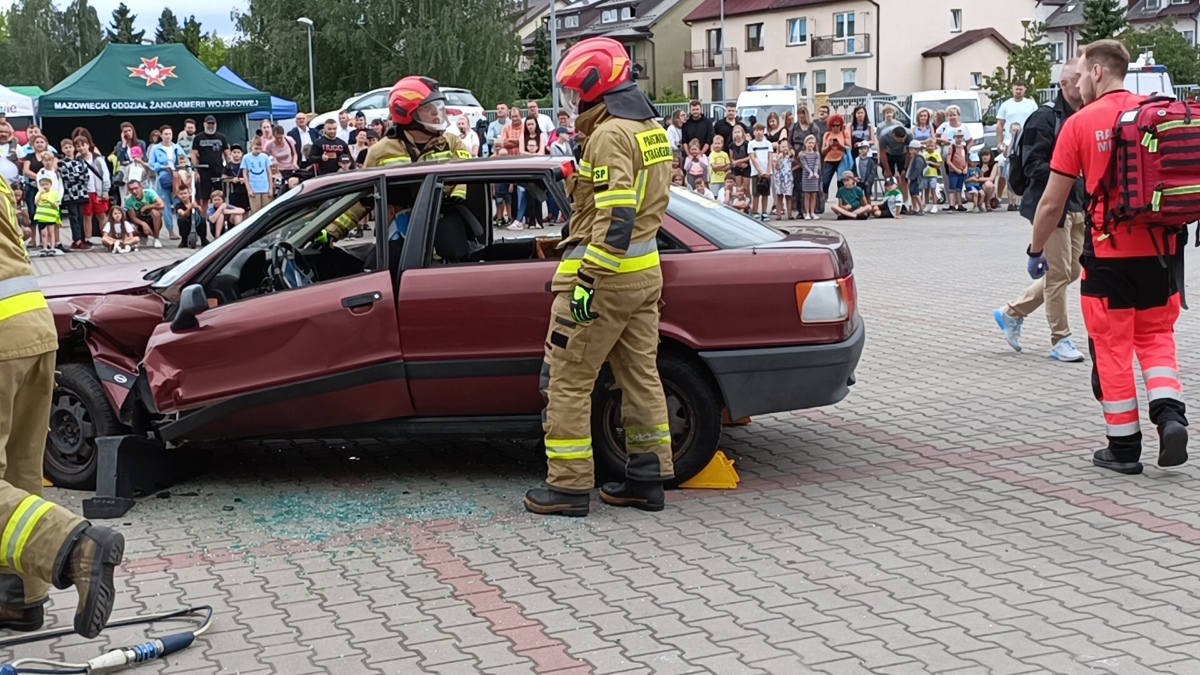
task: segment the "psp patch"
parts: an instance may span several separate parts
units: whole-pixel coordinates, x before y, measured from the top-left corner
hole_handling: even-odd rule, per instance
[[[660,128],[656,128],[634,134],[641,152],[643,165],[647,166],[671,160],[673,156],[668,138],[664,130]]]
[[[606,165],[594,167],[592,171],[592,182],[598,184],[607,183],[609,178],[609,167]]]

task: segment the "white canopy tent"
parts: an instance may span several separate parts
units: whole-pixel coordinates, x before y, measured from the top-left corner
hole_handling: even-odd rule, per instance
[[[35,113],[34,110],[34,100],[30,97],[20,94],[0,85],[0,112],[4,113],[7,117],[22,117],[33,118]]]

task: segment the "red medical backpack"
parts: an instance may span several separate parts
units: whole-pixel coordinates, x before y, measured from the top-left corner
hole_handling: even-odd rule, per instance
[[[1113,152],[1111,169],[1093,199],[1099,199],[1103,208],[1103,222],[1092,225],[1112,234],[1119,226],[1162,229],[1169,233],[1183,231],[1188,223],[1200,220],[1200,103],[1155,97],[1147,99],[1137,108],[1123,112],[1116,123],[1113,135]],[[1115,203],[1107,203],[1108,187],[1115,178],[1119,191]]]

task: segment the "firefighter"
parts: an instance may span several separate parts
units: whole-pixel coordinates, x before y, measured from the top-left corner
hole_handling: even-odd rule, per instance
[[[436,81],[422,76],[409,76],[401,79],[393,87],[388,96],[388,107],[393,124],[382,139],[368,149],[364,167],[368,168],[427,161],[434,162],[471,158],[471,154],[457,134],[447,132],[449,126],[445,108],[446,98]],[[359,220],[368,212],[368,207],[359,204],[340,216],[324,230],[321,244],[339,240],[358,227]],[[452,200],[461,201],[466,199],[466,185],[446,187],[446,196]]]
[[[573,188],[574,210],[566,251],[552,282],[553,302],[540,385],[547,404],[543,417],[548,468],[547,485],[528,491],[523,504],[535,514],[587,516],[594,474],[590,399],[600,368],[609,361],[621,399],[627,461],[625,482],[604,484],[599,495],[608,504],[657,511],[664,509],[663,482],[674,477],[667,407],[656,364],[662,279],[655,239],[668,204],[672,154],[665,130],[653,120],[657,112],[631,79],[629,56],[620,42],[607,38],[590,38],[577,43],[564,56],[556,76],[568,113],[578,112],[576,127],[585,140]]]
[[[37,286],[17,222],[15,197],[7,181],[0,178],[0,473],[0,629],[34,631],[42,628],[50,583],[61,589],[75,585],[79,599],[74,622],[75,631],[89,639],[98,635],[110,616],[115,597],[113,573],[123,556],[124,537],[110,529],[93,526],[67,509],[41,498],[43,457],[55,377],[56,330],[47,302]]]
[[[1085,106],[1064,122],[1051,158],[1051,175],[1037,209],[1027,267],[1034,278],[1041,278],[1047,267],[1044,247],[1056,229],[1075,179],[1082,176],[1093,199],[1087,214],[1092,229],[1082,256],[1081,302],[1093,361],[1093,387],[1105,416],[1108,445],[1093,454],[1093,465],[1126,474],[1141,474],[1142,438],[1133,361],[1136,355],[1147,388],[1150,420],[1157,425],[1160,439],[1159,467],[1179,466],[1187,461],[1187,421],[1176,357],[1174,325],[1180,313],[1182,276],[1166,262],[1184,254],[1179,240],[1142,226],[1106,230],[1104,204],[1116,203],[1120,188],[1112,175],[1112,133],[1120,114],[1139,107],[1144,97],[1125,91],[1124,84],[1130,57],[1125,47],[1115,40],[1101,40],[1084,46],[1079,62],[1079,88]]]

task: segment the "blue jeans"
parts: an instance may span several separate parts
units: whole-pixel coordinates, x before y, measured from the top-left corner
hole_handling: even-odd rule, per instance
[[[519,186],[515,187],[516,195],[516,211],[515,220],[523,223],[526,215],[527,205],[526,192],[524,188]]]
[[[840,182],[838,175],[840,162],[824,162],[822,166],[821,185],[821,194],[827,196],[831,183],[836,181]]]
[[[560,212],[557,204],[553,197],[548,195],[547,198],[546,204],[548,212],[548,218],[551,223],[557,221]]]
[[[158,179],[158,194],[166,207],[163,211],[163,226],[170,233],[174,233],[175,228],[173,207],[174,203],[173,190],[173,174],[170,172],[160,172]]]

